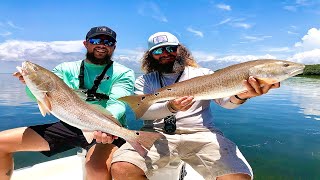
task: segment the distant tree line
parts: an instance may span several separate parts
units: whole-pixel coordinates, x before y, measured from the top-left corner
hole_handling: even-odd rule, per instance
[[[319,75],[320,77],[320,64],[315,64],[313,65],[306,65],[305,69],[304,70],[303,74],[300,75]]]

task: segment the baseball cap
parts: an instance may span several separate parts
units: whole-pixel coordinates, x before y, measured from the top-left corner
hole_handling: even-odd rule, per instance
[[[168,32],[157,32],[149,37],[148,42],[148,46],[149,52],[159,47],[164,46],[173,45],[177,45],[179,44],[179,40],[172,34]]]
[[[88,32],[86,36],[86,40],[95,36],[100,35],[106,35],[112,37],[116,42],[116,34],[113,30],[108,27],[104,26],[99,26],[97,27],[92,27],[89,32]]]

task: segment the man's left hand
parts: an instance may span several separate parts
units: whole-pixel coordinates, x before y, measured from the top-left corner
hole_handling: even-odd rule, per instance
[[[280,86],[280,82],[273,84],[266,84],[261,87],[260,83],[254,78],[251,76],[250,75],[249,79],[244,81],[244,85],[246,86],[247,90],[247,91],[240,94],[238,94],[238,97],[242,99],[246,99],[262,95],[268,93],[268,92],[270,89],[279,88]]]
[[[97,143],[110,144],[116,139],[118,139],[118,137],[112,135],[107,133],[104,133],[100,131],[94,131],[94,140],[95,138]]]

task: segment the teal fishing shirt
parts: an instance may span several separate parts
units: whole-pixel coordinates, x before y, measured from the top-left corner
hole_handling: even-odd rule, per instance
[[[113,65],[108,69],[97,90],[97,93],[101,93],[105,94],[109,96],[109,100],[94,101],[90,101],[91,104],[98,104],[105,108],[108,112],[109,111],[125,128],[127,125],[125,117],[125,112],[126,108],[124,103],[116,99],[124,96],[133,95],[135,76],[134,71],[116,62],[113,62]],[[69,87],[76,90],[79,89],[79,77],[81,62],[83,61],[79,61],[69,62],[65,62],[60,64],[54,68],[52,72],[62,79]],[[101,74],[106,65],[98,65],[89,63],[85,61],[84,66],[84,88],[91,89],[93,85],[95,78]],[[27,87],[27,92],[28,96],[35,100],[36,99]]]

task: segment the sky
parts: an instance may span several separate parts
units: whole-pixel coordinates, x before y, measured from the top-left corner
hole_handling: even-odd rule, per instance
[[[167,31],[177,36],[181,43],[189,49],[198,62],[223,65],[242,62],[255,59],[268,58],[283,59],[306,64],[320,64],[320,0],[208,0],[154,0],[150,1],[138,0],[97,0],[93,1],[83,0],[0,0],[0,63],[18,62],[27,60],[48,63],[56,63],[84,59],[86,50],[82,44],[86,34],[92,26],[106,25],[117,32],[117,46],[114,56],[114,60],[138,63],[147,47],[147,40],[149,36],[158,31]],[[0,73],[5,70],[0,68]]]

